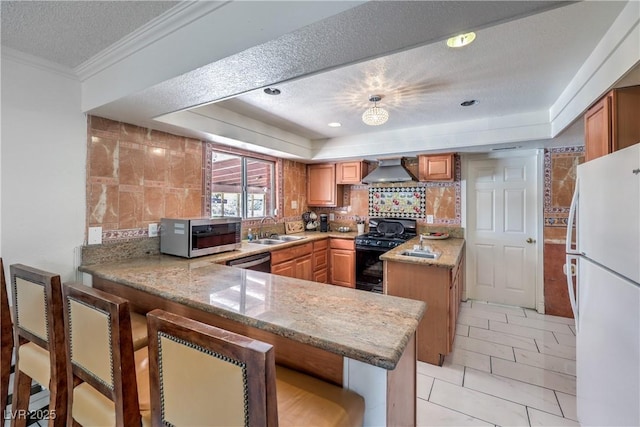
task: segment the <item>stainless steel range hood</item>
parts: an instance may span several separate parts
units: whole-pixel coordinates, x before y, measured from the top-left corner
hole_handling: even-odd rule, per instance
[[[380,160],[378,167],[363,179],[362,182],[367,184],[374,183],[389,183],[398,182],[417,181],[416,177],[407,170],[402,164],[402,158],[397,158],[395,159],[388,159]]]

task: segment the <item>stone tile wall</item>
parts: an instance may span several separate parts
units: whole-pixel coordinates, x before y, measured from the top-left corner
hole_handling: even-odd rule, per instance
[[[568,295],[567,283],[563,270],[565,262],[565,246],[568,214],[575,185],[578,164],[584,163],[584,147],[580,146],[545,149],[544,168],[544,278],[545,312],[547,314],[569,317],[573,317]]]
[[[88,227],[99,226],[103,227],[103,241],[107,242],[147,236],[147,224],[159,222],[160,218],[167,216],[200,216],[202,211],[202,141],[152,130],[89,115],[88,121],[87,204]]]

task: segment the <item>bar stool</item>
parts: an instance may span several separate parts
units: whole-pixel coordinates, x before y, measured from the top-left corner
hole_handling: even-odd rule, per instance
[[[28,409],[32,379],[50,390],[49,412],[51,416],[49,420],[49,426],[64,426],[66,422],[67,398],[67,375],[66,371],[67,355],[64,334],[63,309],[60,276],[20,264],[12,264],[10,268],[13,298],[15,344],[17,348],[15,362],[14,390],[12,400],[12,426],[25,426],[27,421],[26,413]]]
[[[6,285],[3,262],[0,256],[0,278],[1,282],[0,297],[0,308],[1,312],[0,340],[1,350],[0,357],[0,390],[1,414],[4,415],[8,401],[8,395],[10,375],[14,344],[13,331],[13,324],[11,316]]]
[[[221,426],[244,425],[279,426],[312,425],[316,427],[329,426],[361,426],[364,418],[364,399],[355,393],[320,380],[285,368],[276,368],[273,347],[265,343],[180,316],[157,309],[147,314],[149,337],[149,350],[151,393],[151,414],[153,426],[176,425],[217,425]],[[189,399],[184,399],[185,393],[189,393]]]
[[[76,283],[65,283],[63,287],[65,308],[67,313],[65,317],[65,330],[69,356],[69,383],[74,385],[69,395],[69,424],[88,426],[131,426],[150,425],[148,355],[146,347],[134,352],[129,305],[128,301],[114,295]]]

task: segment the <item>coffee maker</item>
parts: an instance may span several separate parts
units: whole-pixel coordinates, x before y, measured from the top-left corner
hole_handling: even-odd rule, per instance
[[[321,214],[319,215],[320,221],[320,231],[323,232],[328,232],[329,230],[328,215],[326,214]]]

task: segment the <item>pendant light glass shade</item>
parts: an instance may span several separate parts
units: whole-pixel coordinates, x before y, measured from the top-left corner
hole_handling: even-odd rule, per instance
[[[374,102],[374,106],[369,108],[363,113],[362,118],[363,122],[368,125],[372,126],[376,126],[384,124],[389,119],[389,113],[383,108],[377,106],[377,102],[381,100],[381,96],[375,95],[370,97],[369,101]]]

